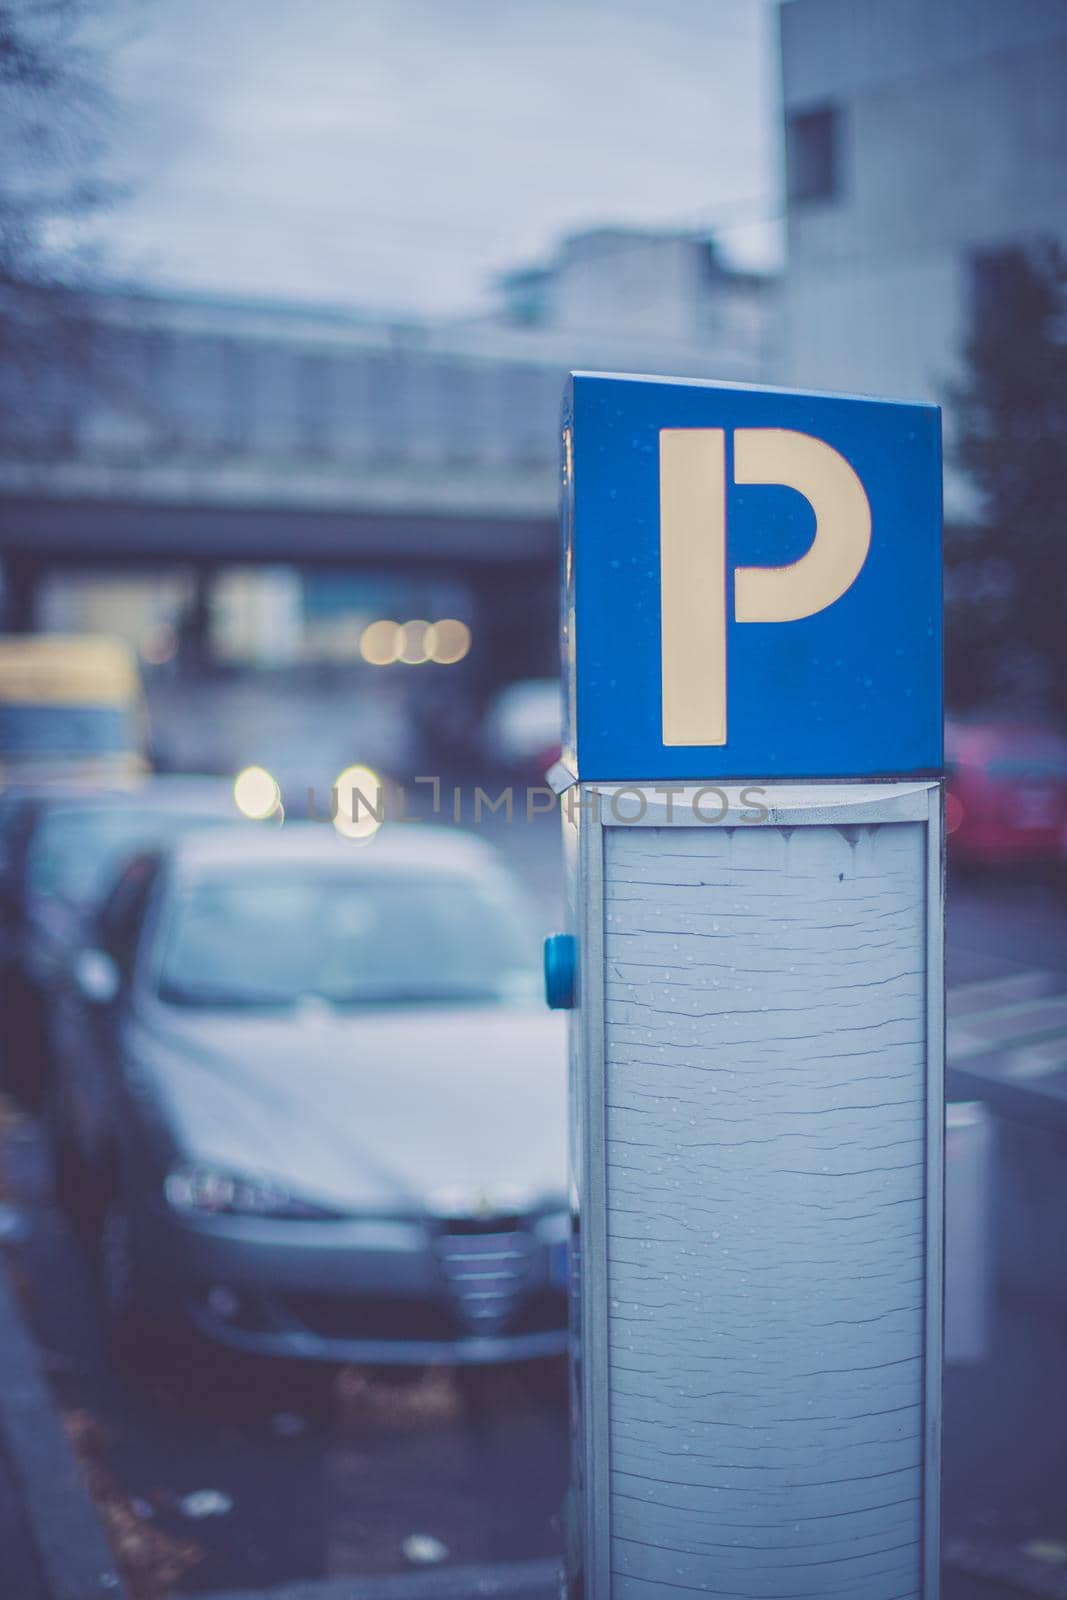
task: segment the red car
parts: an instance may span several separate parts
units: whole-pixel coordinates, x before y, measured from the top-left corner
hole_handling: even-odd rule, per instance
[[[1001,722],[945,723],[947,768],[946,823],[951,857],[966,862],[1054,861],[1063,857],[1067,840],[1067,738],[1047,725],[1005,721]]]

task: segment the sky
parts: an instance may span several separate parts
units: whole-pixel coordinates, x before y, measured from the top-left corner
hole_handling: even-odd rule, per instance
[[[157,286],[436,315],[458,314],[484,304],[495,274],[514,266],[547,259],[565,232],[603,223],[720,228],[722,246],[742,265],[771,264],[777,258],[779,189],[773,8],[769,0],[115,0],[106,42],[118,104],[111,166],[127,193],[96,229],[108,257],[124,275]]]

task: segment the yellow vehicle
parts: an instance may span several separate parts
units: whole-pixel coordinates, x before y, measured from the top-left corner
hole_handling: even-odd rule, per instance
[[[0,636],[0,781],[37,782],[52,779],[116,782],[148,771],[148,722],[142,687],[134,655],[122,641],[105,636],[42,634]]]

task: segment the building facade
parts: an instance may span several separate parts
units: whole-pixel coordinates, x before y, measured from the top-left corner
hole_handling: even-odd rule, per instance
[[[790,384],[945,401],[984,292],[1005,252],[1051,237],[1067,244],[1067,6],[1059,0],[792,0],[779,9],[786,155],[788,265],[785,279],[782,377]],[[965,502],[963,486],[950,477],[947,487],[949,512]]]

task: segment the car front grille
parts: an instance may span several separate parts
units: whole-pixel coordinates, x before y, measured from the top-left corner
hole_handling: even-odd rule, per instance
[[[431,1244],[441,1275],[440,1293],[419,1298],[293,1291],[244,1298],[239,1315],[232,1319],[234,1326],[254,1330],[300,1329],[326,1340],[404,1340],[448,1344],[466,1337],[531,1334],[565,1327],[567,1319],[566,1293],[543,1286],[544,1273],[536,1270],[542,1248],[524,1217],[498,1214],[490,1217],[436,1218]]]
[[[520,1228],[507,1225],[517,1219],[495,1218],[484,1227],[465,1218],[446,1224],[434,1242],[438,1260],[458,1313],[470,1331],[491,1335],[509,1326],[524,1297],[537,1246],[531,1235]]]

